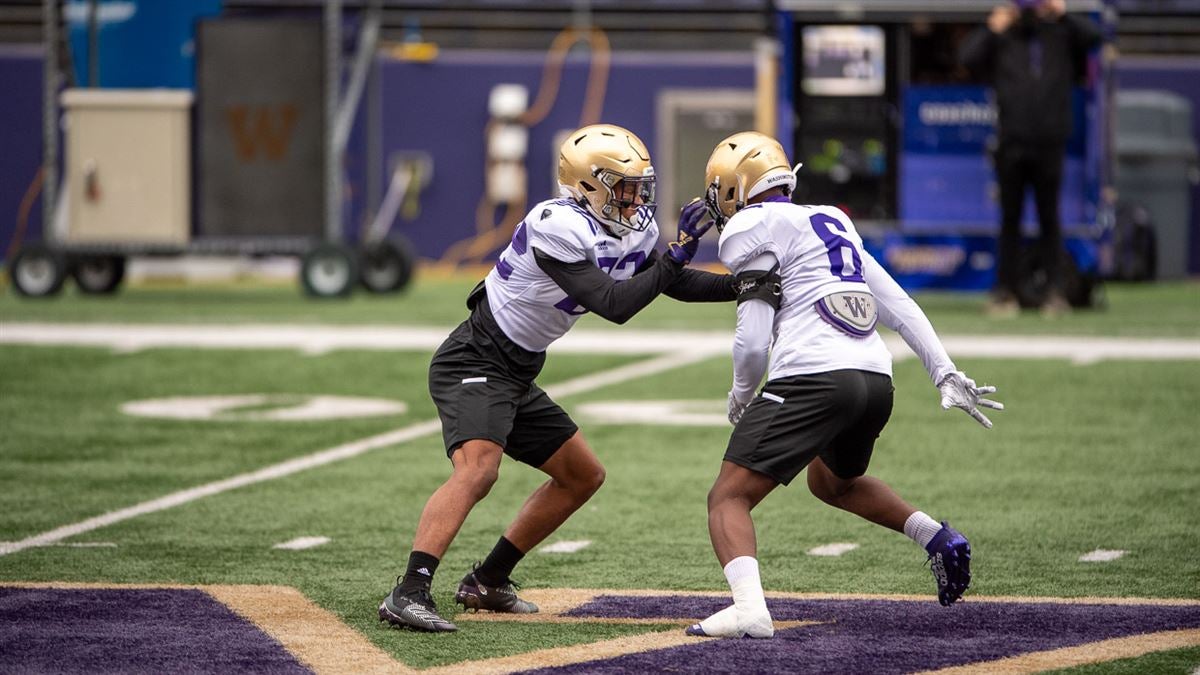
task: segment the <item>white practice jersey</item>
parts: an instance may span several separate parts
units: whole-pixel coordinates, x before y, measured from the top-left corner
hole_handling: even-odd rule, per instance
[[[608,235],[596,219],[581,206],[568,199],[554,199],[537,204],[515,230],[512,240],[485,281],[489,306],[499,326],[512,341],[526,350],[540,352],[568,331],[586,310],[569,297],[538,265],[534,257],[533,248],[564,263],[589,261],[618,281],[629,279],[648,257],[658,243],[659,231],[653,219],[644,231],[631,233],[621,238]]]
[[[758,256],[769,253],[778,261],[782,296],[779,310],[775,312],[768,375],[768,380],[841,369],[856,369],[892,375],[892,356],[879,335],[872,329],[858,336],[848,332],[816,307],[818,301],[836,293],[869,294],[883,324],[898,330],[919,355],[935,382],[955,368],[921,310],[890,276],[867,252],[850,218],[837,207],[800,205],[770,201],[745,207],[731,218],[720,236],[719,253],[722,262],[736,275]]]

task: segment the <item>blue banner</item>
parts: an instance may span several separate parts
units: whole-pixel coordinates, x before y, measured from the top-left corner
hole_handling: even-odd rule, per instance
[[[192,88],[194,83],[194,46],[195,24],[199,18],[220,14],[223,0],[100,0],[96,5],[96,45],[98,82],[90,83],[89,44],[90,2],[86,0],[68,0],[63,9],[68,32],[77,85],[113,88]]]

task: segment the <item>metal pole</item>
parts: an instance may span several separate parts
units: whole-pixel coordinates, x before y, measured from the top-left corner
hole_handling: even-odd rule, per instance
[[[367,88],[366,132],[367,182],[366,194],[367,214],[380,207],[383,173],[382,132],[382,114],[381,69],[376,58],[376,54],[372,54],[372,58],[375,62],[370,71]]]
[[[342,236],[341,170],[342,156],[336,138],[336,130],[340,93],[341,67],[341,23],[342,5],[341,0],[326,0],[324,11],[325,57],[325,122],[324,126],[325,140],[325,237],[327,241],[334,242],[340,241]]]
[[[57,196],[58,176],[58,120],[59,114],[57,96],[59,83],[58,54],[58,0],[43,0],[44,44],[43,73],[43,162],[42,217],[43,239],[49,240],[52,236]]]
[[[344,152],[354,121],[363,90],[374,59],[381,23],[381,12],[378,6],[373,4],[367,8],[361,25],[349,82],[346,93],[340,104],[335,125],[335,141],[340,152]]]
[[[88,76],[87,87],[99,87],[99,51],[98,47],[99,35],[99,0],[89,0],[88,11]]]

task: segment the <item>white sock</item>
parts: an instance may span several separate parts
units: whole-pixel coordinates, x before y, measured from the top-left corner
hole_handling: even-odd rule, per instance
[[[904,533],[911,539],[924,549],[934,537],[941,530],[941,525],[936,521],[922,511],[916,511],[907,519],[904,525]]]
[[[765,606],[765,598],[761,583],[758,564],[755,558],[748,556],[741,556],[730,561],[724,568],[724,573],[732,591],[735,606],[748,608]]]

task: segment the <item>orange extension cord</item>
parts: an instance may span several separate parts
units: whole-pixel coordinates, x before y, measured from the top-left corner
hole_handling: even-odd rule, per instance
[[[529,129],[538,124],[550,113],[557,98],[565,61],[571,47],[580,42],[587,42],[591,55],[586,93],[579,127],[598,123],[604,102],[611,56],[610,44],[604,32],[595,28],[586,30],[571,27],[559,32],[549,48],[541,82],[534,104],[516,120]],[[441,262],[456,265],[467,263],[480,264],[486,256],[508,242],[516,225],[523,218],[529,195],[518,201],[501,204],[494,204],[486,193],[486,189],[476,209],[476,236],[454,243],[442,257]],[[485,144],[495,122],[488,122],[484,130]],[[500,222],[495,222],[497,207],[503,205],[504,209]],[[488,167],[485,160],[485,176]]]

